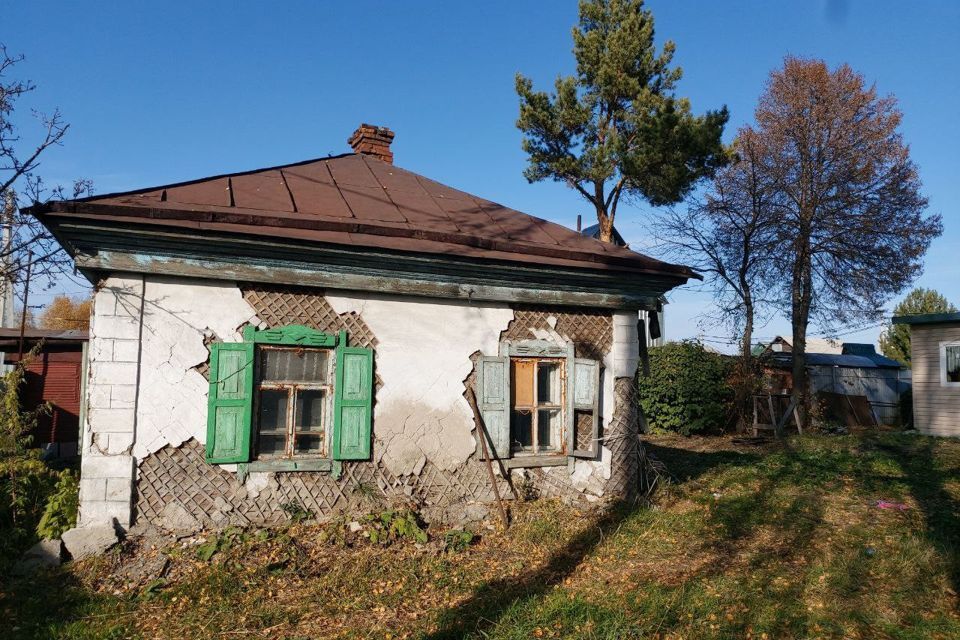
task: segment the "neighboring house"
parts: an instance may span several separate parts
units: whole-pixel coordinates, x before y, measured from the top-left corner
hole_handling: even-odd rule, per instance
[[[293,504],[319,515],[374,508],[373,500],[416,502],[428,520],[454,521],[493,496],[466,393],[474,389],[498,464],[534,493],[594,499],[631,493],[637,483],[637,408],[634,379],[639,355],[638,310],[655,310],[664,292],[697,276],[687,267],[667,264],[443,185],[392,165],[391,131],[363,124],[349,139],[354,153],[159,187],[34,207],[32,211],[62,242],[96,290],[91,331],[87,420],[83,430],[80,526],[141,523],[181,531],[229,524],[279,522]]]
[[[39,416],[37,428],[30,433],[31,439],[30,446],[43,448],[46,455],[54,457],[71,457],[78,454],[79,424],[81,413],[82,370],[88,337],[86,330],[56,330],[26,329],[24,336],[24,358],[38,342],[42,343],[38,354],[26,364],[26,371],[20,397],[22,409],[31,410],[45,403],[49,403],[50,411]],[[4,353],[3,364],[12,365],[19,361],[20,329],[0,328],[0,348]]]
[[[893,317],[893,324],[909,324],[911,337],[911,361],[913,376],[913,417],[915,429],[925,434],[941,436],[960,436],[960,312]]]
[[[863,412],[853,411],[857,415],[865,412],[868,419],[884,425],[900,425],[900,398],[902,393],[910,388],[911,375],[909,370],[900,363],[877,353],[873,344],[851,343],[842,343],[837,353],[809,352],[805,353],[811,393],[865,398],[868,407]],[[792,353],[787,342],[779,337],[761,355],[774,392],[779,393],[789,393],[792,389]],[[837,410],[844,410],[844,415],[828,416],[834,419],[843,421],[851,418],[844,408],[854,409],[851,403],[844,398]]]
[[[805,353],[839,354],[843,353],[843,349],[844,343],[831,339],[823,338],[807,337]],[[760,342],[753,346],[751,351],[754,356],[759,356],[771,353],[792,353],[792,348],[791,343],[785,338],[781,336],[777,336],[771,341],[766,343]]]

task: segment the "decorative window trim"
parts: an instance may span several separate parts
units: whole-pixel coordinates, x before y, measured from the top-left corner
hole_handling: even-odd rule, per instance
[[[947,358],[946,351],[948,347],[955,347],[960,348],[960,340],[952,340],[948,341],[941,341],[939,344],[939,358],[938,367],[940,382],[940,386],[948,388],[960,388],[960,381],[949,381],[947,378]]]
[[[215,342],[211,348],[211,370],[208,400],[208,423],[205,461],[215,464],[238,464],[238,475],[245,478],[247,473],[255,471],[331,471],[338,475],[341,460],[367,460],[371,453],[373,386],[373,349],[349,346],[347,331],[332,334],[297,325],[261,330],[249,325],[243,328],[243,342]],[[327,456],[308,455],[301,457],[253,459],[253,449],[258,426],[254,411],[257,401],[256,362],[258,345],[333,349],[334,369],[332,386],[333,414],[328,430]],[[233,354],[221,362],[221,353]],[[222,363],[228,372],[221,376]]]
[[[497,356],[482,355],[477,364],[476,392],[478,404],[489,438],[491,455],[500,460],[506,468],[557,466],[567,465],[572,470],[576,459],[599,460],[602,454],[599,430],[602,420],[600,408],[602,361],[575,357],[574,345],[570,342],[560,343],[543,340],[525,340],[521,341],[504,341],[499,344]],[[563,400],[565,445],[556,453],[534,452],[515,452],[511,450],[510,416],[512,409],[511,358],[562,358],[566,360],[566,377]],[[577,412],[588,412],[592,414],[591,448],[587,450],[577,449],[575,420]]]

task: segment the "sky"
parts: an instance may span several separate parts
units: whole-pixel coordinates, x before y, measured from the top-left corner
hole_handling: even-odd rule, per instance
[[[48,183],[70,184],[78,176],[92,180],[99,194],[287,163],[350,151],[345,139],[363,121],[395,130],[395,164],[444,183],[573,228],[579,213],[590,221],[590,207],[574,192],[558,182],[527,183],[522,174],[526,161],[515,124],[519,109],[513,79],[518,70],[533,79],[536,87],[549,89],[557,75],[573,72],[571,29],[577,19],[576,1],[397,2],[111,2],[85,3],[26,0],[6,5],[0,41],[26,58],[14,71],[38,86],[18,112],[24,143],[40,133],[25,107],[49,111],[58,106],[71,126],[63,145],[45,154],[40,172]],[[729,142],[738,127],[749,122],[767,76],[788,54],[850,64],[883,94],[895,94],[904,113],[902,131],[920,171],[931,213],[943,215],[945,233],[932,245],[916,285],[935,288],[960,307],[960,162],[960,1],[810,0],[806,2],[647,0],[655,18],[657,40],[676,42],[675,63],[685,70],[677,94],[689,97],[696,113],[726,105],[732,115],[724,138]],[[712,296],[695,283],[670,292],[665,325],[667,339],[698,337],[719,350],[732,350],[730,333],[711,322]],[[619,209],[616,225],[632,247],[657,257],[664,253],[650,238],[658,211],[642,203]],[[756,331],[759,339],[789,333],[789,321],[777,316]],[[843,340],[873,342],[881,329],[849,327]],[[31,303],[50,301],[53,291],[36,295]],[[83,293],[76,284],[65,284],[62,291]]]

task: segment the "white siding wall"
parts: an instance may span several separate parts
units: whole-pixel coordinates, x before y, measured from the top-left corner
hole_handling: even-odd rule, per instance
[[[912,355],[914,420],[916,428],[922,433],[941,436],[960,436],[960,387],[946,387],[940,384],[940,343],[946,341],[960,341],[960,323],[911,326],[911,347]]]

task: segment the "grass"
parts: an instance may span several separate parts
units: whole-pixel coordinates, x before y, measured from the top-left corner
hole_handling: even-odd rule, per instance
[[[402,541],[386,548],[344,538],[343,530],[299,525],[266,533],[231,533],[208,562],[199,559],[195,546],[162,550],[172,558],[166,582],[131,585],[123,572],[132,562],[159,552],[125,549],[93,561],[68,566],[27,581],[5,583],[0,592],[0,610],[13,638],[499,638],[928,638],[960,638],[960,442],[884,433],[880,435],[794,438],[781,445],[757,447],[722,438],[657,437],[647,444],[652,454],[666,463],[674,478],[652,506],[603,512],[577,510],[550,500],[515,505],[509,532],[489,531],[461,553],[442,550],[443,532],[430,531],[432,541],[424,546]],[[877,500],[905,503],[907,510],[878,509]]]

